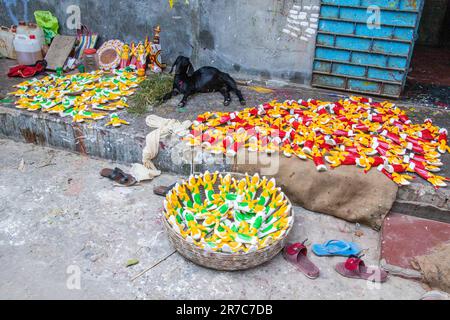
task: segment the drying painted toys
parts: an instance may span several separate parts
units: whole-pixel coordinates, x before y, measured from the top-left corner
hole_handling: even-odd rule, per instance
[[[17,91],[9,93],[19,98],[16,102],[16,108],[32,111],[36,111],[40,110],[51,114],[58,114],[62,117],[72,117],[73,122],[83,122],[87,120],[96,120],[103,119],[109,115],[105,112],[120,110],[128,107],[127,100],[134,92],[143,78],[137,76],[135,72],[130,69],[124,69],[120,70],[114,70],[112,74],[106,73],[102,71],[97,71],[90,73],[83,73],[64,76],[50,75],[40,80],[36,79],[32,79],[24,82],[16,86]],[[112,125],[125,122],[112,119]]]
[[[149,66],[152,72],[157,73],[162,72],[163,64],[162,66],[161,57],[160,32],[161,32],[160,25],[154,28],[155,35],[154,33],[153,43],[147,36],[144,42],[125,44],[119,47],[117,47],[116,52],[118,59],[116,62],[116,67],[118,64],[121,69],[130,66],[136,69],[139,75],[144,76],[147,68],[147,62],[150,62]]]
[[[262,178],[258,175],[248,176],[240,180],[228,175],[223,176],[217,172],[213,173],[206,172],[200,176],[190,176],[188,180],[176,185],[167,195],[164,203],[165,217],[176,232],[189,242],[194,244],[208,251],[239,254],[253,252],[266,247],[282,238],[293,224],[291,205],[283,193],[277,187],[274,179]]]
[[[246,148],[251,152],[282,153],[287,157],[296,156],[302,160],[311,159],[319,171],[327,171],[326,161],[333,167],[344,165],[352,165],[364,168],[366,172],[375,167],[398,185],[408,185],[413,177],[407,173],[414,173],[426,180],[437,188],[446,186],[449,179],[436,174],[442,165],[440,155],[450,151],[447,141],[448,130],[434,126],[432,120],[428,119],[420,124],[413,124],[404,111],[391,102],[374,102],[370,99],[358,97],[351,97],[337,102],[327,102],[314,100],[287,101],[280,103],[275,101],[239,112],[215,113],[207,113],[200,115],[194,123],[191,132],[185,139],[190,146],[200,147],[212,153],[236,156],[239,150]]]

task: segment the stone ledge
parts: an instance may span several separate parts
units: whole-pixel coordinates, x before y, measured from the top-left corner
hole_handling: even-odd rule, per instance
[[[394,212],[400,213],[421,218],[450,223],[450,192],[449,188],[435,189],[430,185],[423,181],[413,183],[409,186],[400,188],[397,195],[397,199],[392,210]]]
[[[142,148],[145,142],[144,137],[125,133],[121,131],[103,127],[97,124],[84,124],[72,123],[67,119],[57,117],[50,115],[25,112],[2,106],[0,106],[0,136],[23,142],[52,147],[60,149],[120,162],[129,163],[140,161],[142,154]]]

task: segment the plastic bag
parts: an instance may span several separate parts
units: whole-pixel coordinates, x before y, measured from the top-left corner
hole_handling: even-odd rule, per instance
[[[98,34],[96,33],[92,33],[87,26],[83,25],[81,25],[80,29],[77,29],[77,43],[78,43],[75,50],[75,58],[80,60],[82,56],[85,49],[95,48],[98,38]]]
[[[58,33],[59,28],[59,24],[57,18],[49,11],[35,11],[34,14],[37,23],[39,27],[41,27],[44,31],[46,44],[50,44],[52,40]]]

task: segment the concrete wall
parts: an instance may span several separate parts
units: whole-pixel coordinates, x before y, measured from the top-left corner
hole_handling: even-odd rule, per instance
[[[162,29],[161,40],[164,52],[163,57],[165,61],[170,63],[179,54],[191,56],[195,66],[211,65],[227,71],[240,78],[267,79],[278,79],[301,84],[310,84],[313,54],[315,43],[316,15],[319,9],[320,0],[174,0],[173,9],[169,4],[169,0],[136,0],[132,1],[116,0],[107,1],[89,0],[1,0],[0,11],[0,24],[9,25],[20,20],[34,20],[33,14],[35,10],[49,10],[59,18],[62,33],[69,34],[74,33],[64,25],[69,15],[65,12],[70,5],[77,5],[81,8],[82,22],[101,35],[103,39],[140,40],[151,33],[153,25],[160,24]]]

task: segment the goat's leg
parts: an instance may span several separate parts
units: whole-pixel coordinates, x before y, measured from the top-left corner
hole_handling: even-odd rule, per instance
[[[228,88],[221,88],[223,89],[219,90],[220,92],[224,97],[224,106],[229,106],[231,102],[230,90],[229,92]]]
[[[240,90],[239,90],[235,81],[230,75],[226,74],[225,74],[223,78],[227,86],[229,91],[233,91],[237,96],[242,106],[246,104],[246,102]]]
[[[180,108],[186,107],[185,106],[187,102],[188,97],[191,95],[190,93],[186,93],[184,94],[182,99],[178,105],[179,109]]]
[[[234,91],[236,94],[239,100],[241,105],[243,106],[246,105],[246,101],[243,96],[241,91],[236,87],[236,89]]]

